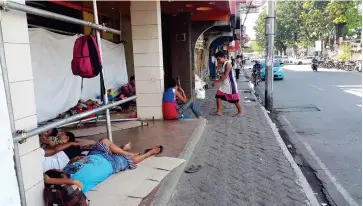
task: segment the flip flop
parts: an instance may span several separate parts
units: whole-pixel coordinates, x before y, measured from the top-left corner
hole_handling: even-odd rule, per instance
[[[188,173],[195,173],[201,170],[202,168],[202,166],[200,165],[195,165],[197,166],[192,165],[190,166],[183,172]]]
[[[157,154],[155,155],[160,154],[163,152],[163,146],[161,145],[157,146],[161,149],[160,150],[158,153],[155,153]],[[148,152],[152,149],[154,148],[148,148],[150,149],[146,149],[145,148],[144,153],[146,153]]]

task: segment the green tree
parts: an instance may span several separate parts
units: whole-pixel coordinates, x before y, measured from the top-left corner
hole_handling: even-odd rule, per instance
[[[255,32],[256,34],[257,50],[259,51],[263,51],[265,47],[266,43],[265,36],[265,20],[267,16],[267,13],[265,8],[261,13],[260,11],[258,18],[254,27]]]
[[[337,33],[338,37],[348,35],[353,35],[355,30],[361,30],[362,20],[361,10],[360,9],[361,5],[361,1],[332,1],[327,4],[326,10],[329,15],[330,19],[334,25],[336,25],[337,30],[338,34]]]
[[[316,40],[320,39],[324,39],[329,36],[332,30],[333,26],[332,22],[328,13],[326,9],[328,2],[324,1],[306,1],[302,3],[302,8],[300,11],[299,18],[301,21],[303,29],[305,32],[305,36],[306,44],[309,45],[313,44]]]
[[[294,47],[295,51],[301,35],[301,29],[300,27],[301,23],[299,18],[299,14],[297,11],[299,8],[299,1],[278,1],[276,8],[276,22],[277,28],[276,32],[275,43],[276,49],[282,53],[286,54],[287,47]]]

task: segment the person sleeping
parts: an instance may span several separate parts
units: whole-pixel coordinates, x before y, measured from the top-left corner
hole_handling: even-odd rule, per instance
[[[89,153],[88,156],[81,158],[74,162],[69,164],[62,170],[53,169],[45,172],[44,179],[45,184],[62,185],[75,185],[85,193],[90,190],[98,184],[106,179],[111,175],[127,169],[135,169],[137,164],[146,159],[162,152],[163,148],[162,146],[156,146],[147,150],[145,154],[129,156],[125,155],[125,151],[118,147],[106,138],[102,138]]]
[[[45,172],[52,169],[62,169],[70,162],[74,162],[86,155],[82,154],[83,150],[82,148],[81,150],[81,143],[77,141],[73,141],[69,142],[69,136],[74,135],[69,132],[67,132],[64,134],[68,137],[63,137],[64,135],[60,135],[62,136],[61,138],[65,143],[57,145],[58,146],[52,147],[42,148],[40,149],[43,159],[43,172]],[[128,143],[122,146],[124,156],[125,155],[130,156],[135,155],[132,153],[126,151],[131,149],[131,143]]]

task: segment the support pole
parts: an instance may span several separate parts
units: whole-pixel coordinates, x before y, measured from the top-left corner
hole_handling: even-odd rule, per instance
[[[27,139],[28,138],[54,128],[79,120],[88,116],[96,113],[113,107],[133,100],[137,98],[137,96],[133,96],[127,98],[110,103],[106,105],[103,105],[92,110],[73,115],[64,119],[61,119],[45,125],[38,127],[34,129],[21,134],[16,134],[14,137],[14,143],[18,143],[17,142],[21,143]]]
[[[106,124],[108,137],[111,142],[113,142],[112,133],[110,116],[110,112],[109,109],[106,109]],[[107,90],[105,85],[104,70],[101,70],[100,75],[101,84],[101,88],[103,88],[104,92],[103,101],[105,105],[108,104],[108,99]],[[102,48],[100,35],[100,31],[98,30],[96,30],[96,37],[99,48],[100,54],[101,62],[103,62],[102,52]],[[95,24],[99,24],[98,20],[97,1],[95,0],[93,0],[93,9]]]
[[[265,61],[266,67],[265,88],[265,108],[270,111],[273,109],[273,78],[274,74],[273,73],[274,51],[274,46],[275,24],[275,2],[276,1],[272,0],[268,2],[267,14],[265,27],[266,45],[266,57]]]

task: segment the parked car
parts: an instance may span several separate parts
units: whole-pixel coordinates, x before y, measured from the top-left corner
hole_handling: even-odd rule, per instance
[[[293,62],[295,64],[301,65],[304,64],[311,64],[312,60],[314,57],[315,56],[306,56],[308,57],[298,58],[294,59]]]
[[[282,60],[282,57],[277,55],[276,56],[275,54],[274,59],[276,62],[280,62],[281,64]]]
[[[285,56],[281,58],[282,63],[289,63],[289,57],[287,56]]]
[[[284,63],[280,63],[276,61],[273,63],[273,67],[274,79],[282,80],[284,79],[283,68],[282,70],[283,64]],[[265,79],[266,72],[265,70],[266,66],[265,68],[265,64],[264,60],[263,62],[261,61],[260,63],[262,68],[261,71],[261,78],[263,82]]]

